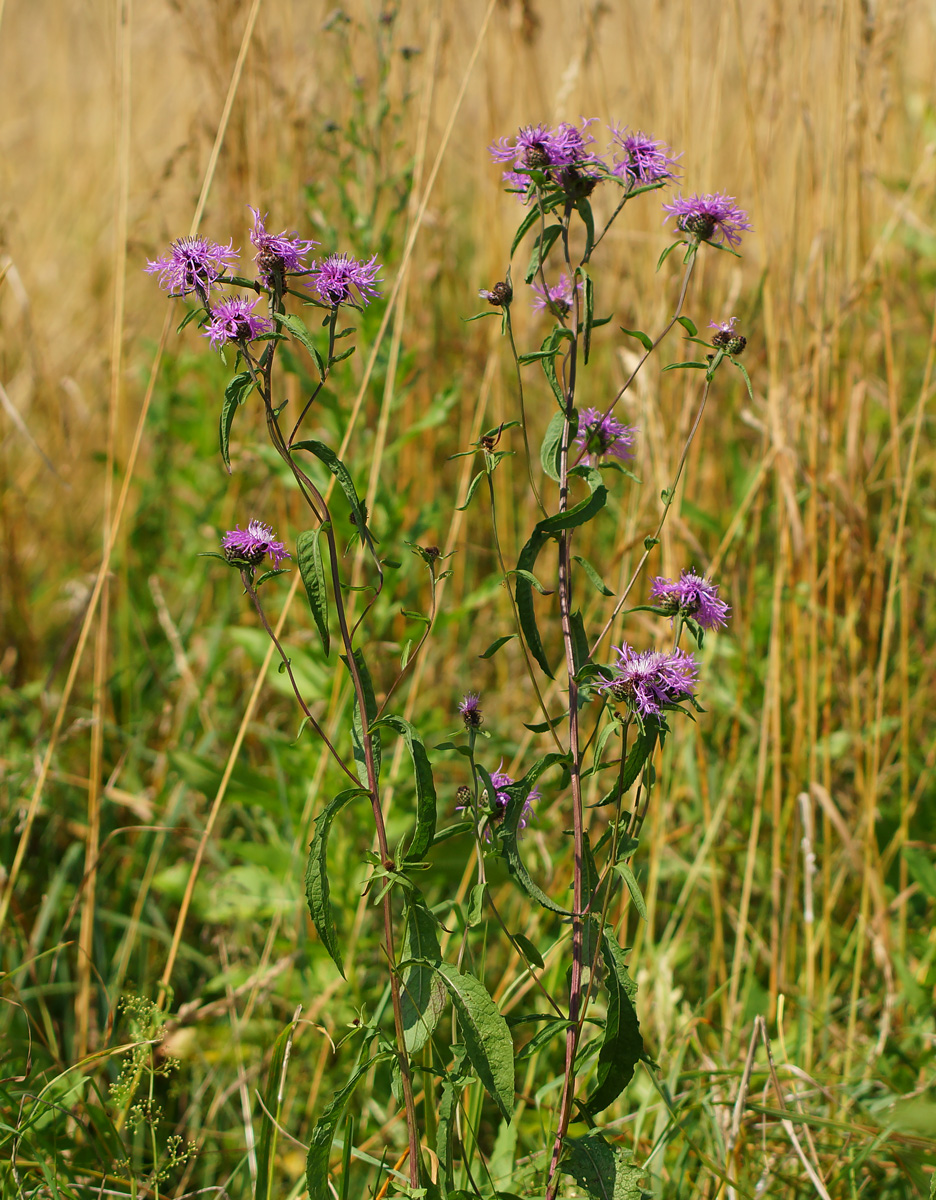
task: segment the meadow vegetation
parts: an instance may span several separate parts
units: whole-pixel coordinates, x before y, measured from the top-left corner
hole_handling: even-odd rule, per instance
[[[330,858],[347,986],[311,927],[302,883],[308,844],[338,774],[307,730],[236,577],[210,558],[224,531],[259,514],[284,536],[305,526],[284,468],[264,442],[260,410],[239,413],[227,476],[218,455],[218,411],[231,371],[158,292],[143,266],[189,229],[246,247],[252,204],[281,228],[383,263],[383,298],[358,315],[357,353],[339,365],[314,421],[353,469],[384,553],[401,564],[370,619],[378,699],[420,629],[405,613],[426,608],[425,566],[404,543],[434,544],[451,556],[433,634],[400,692],[402,713],[419,712],[428,744],[451,739],[464,693],[480,691],[491,745],[515,777],[544,742],[516,640],[488,660],[477,657],[512,624],[483,503],[461,509],[474,465],[456,454],[517,413],[514,370],[496,320],[466,323],[505,268],[517,211],[486,148],[521,125],[596,115],[650,131],[679,151],[690,190],[731,192],[751,215],[741,257],[701,256],[685,312],[699,325],[739,316],[753,399],[738,372],[721,372],[649,571],[673,577],[688,563],[718,580],[733,621],[703,648],[706,713],[673,727],[634,865],[646,912],[622,893],[617,918],[651,1058],[609,1113],[654,1196],[690,1199],[929,1196],[936,1166],[934,1002],[936,616],[927,594],[936,549],[932,405],[936,348],[936,19],[928,0],[852,3],[496,0],[466,4],[216,0],[0,2],[0,64],[8,95],[0,132],[0,1195],[303,1197],[310,1126],[349,1072],[341,1043],[387,999],[359,859],[371,830],[335,821]],[[660,368],[687,355],[678,326],[629,392],[620,418],[639,429],[632,469],[644,482],[580,548],[618,592],[644,550],[697,408],[697,379]],[[617,319],[595,333],[586,404],[616,394],[638,358],[618,328],[662,329],[679,295],[676,266],[654,270],[668,238],[655,193],[602,245],[601,288]],[[340,1200],[379,1194],[405,1157],[406,1131],[386,1063],[377,1063],[337,1133],[331,1173]],[[508,1127],[476,1087],[463,1115],[489,1168],[481,1193],[520,1192],[531,1142],[547,1139],[563,1063],[555,1051],[550,1084],[529,1092],[534,1054],[518,1065],[522,1114]],[[295,571],[267,585],[266,602],[325,731],[346,728],[352,689],[323,654]],[[491,866],[491,888],[506,922],[543,948],[549,986],[559,988],[568,963],[552,922]],[[513,563],[538,516],[520,454],[494,476],[502,550]],[[568,873],[568,814],[547,790],[524,844],[543,887]],[[455,931],[475,878],[442,842],[421,883]],[[488,984],[507,1018],[529,994],[529,976],[507,955],[488,964]],[[454,814],[465,765],[444,753],[433,760],[440,803]],[[391,835],[402,836],[402,741],[385,767]],[[518,294],[513,310],[518,345],[538,347],[548,323]],[[535,446],[553,410],[532,382],[525,399]],[[307,363],[287,359],[290,395],[308,391]],[[638,618],[649,640],[660,618]]]

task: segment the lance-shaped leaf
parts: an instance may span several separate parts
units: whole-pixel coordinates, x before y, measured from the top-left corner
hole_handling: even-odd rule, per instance
[[[309,1200],[327,1200],[330,1196],[328,1181],[328,1161],[335,1131],[342,1118],[345,1106],[361,1078],[371,1070],[375,1063],[390,1057],[390,1052],[384,1051],[367,1057],[355,1071],[344,1087],[336,1093],[313,1127],[307,1159],[306,1171]]]
[[[299,1009],[295,1017],[279,1035],[275,1041],[267,1075],[261,1123],[261,1131],[257,1153],[257,1178],[254,1193],[254,1200],[269,1200],[273,1193],[274,1163],[283,1098],[286,1069],[293,1039],[298,1022]]]
[[[328,624],[327,594],[325,573],[320,541],[320,537],[325,529],[325,524],[318,529],[300,532],[297,539],[297,558],[301,577],[306,590],[312,614],[326,657],[330,650],[330,638]]]
[[[556,240],[562,232],[562,224],[553,224],[545,228],[535,241],[529,264],[525,276],[525,283],[531,283]]]
[[[355,797],[367,793],[362,789],[352,788],[342,792],[330,801],[316,821],[313,839],[311,843],[305,878],[306,895],[312,919],[320,939],[344,977],[342,958],[330,901],[330,890],[327,872],[327,849],[329,833],[333,820],[344,806]]]
[[[566,422],[566,416],[563,411],[555,412],[548,425],[541,448],[541,464],[545,473],[556,482],[560,481],[559,471],[563,429]],[[568,445],[572,443],[578,431],[578,413],[574,409],[569,418],[570,427]]]
[[[515,596],[519,622],[524,638],[531,653],[544,672],[552,679],[553,675],[541,640],[536,621],[533,599],[533,587],[524,576],[516,575]],[[548,534],[540,533],[537,528],[523,548],[518,559],[518,570],[532,573],[538,554],[549,539]]]
[[[611,1145],[599,1130],[591,1130],[585,1136],[566,1139],[564,1154],[560,1164],[561,1170],[567,1174],[595,1200],[640,1200],[644,1193],[639,1182],[645,1173],[632,1162],[632,1152],[627,1148]]]
[[[353,480],[344,464],[330,447],[312,439],[294,443],[293,450],[304,449],[315,455],[333,474],[341,487],[350,507],[353,521],[363,541],[379,566],[379,561],[371,534],[367,527],[365,509],[357,493]]]
[[[544,908],[567,916],[571,914],[555,902],[533,881],[520,857],[518,845],[518,827],[527,798],[539,776],[556,763],[567,763],[569,757],[552,751],[536,762],[522,779],[500,790],[509,796],[501,830],[501,852],[506,861],[511,874],[526,893]]]
[[[510,1121],[514,1106],[514,1061],[513,1044],[507,1023],[483,984],[472,975],[460,973],[453,965],[442,962],[436,968],[452,1000],[469,1060],[485,1088],[497,1104],[505,1119]]]
[[[510,253],[511,258],[525,235],[540,219],[540,210],[538,205],[532,205],[519,226],[512,242]]]
[[[416,794],[416,827],[411,844],[403,861],[421,861],[431,845],[435,834],[437,814],[437,800],[431,765],[423,742],[415,728],[404,718],[390,715],[382,718],[371,727],[373,733],[382,726],[390,727],[403,736],[413,763]]]
[[[584,298],[583,345],[584,363],[588,363],[591,345],[591,335],[594,323],[594,281],[584,268],[580,267],[578,272],[583,276],[584,286],[583,290]]]
[[[412,960],[403,977],[401,987],[401,1008],[406,1050],[411,1055],[420,1051],[435,1029],[444,1008],[446,992],[444,985],[434,968],[442,961],[435,919],[420,897],[408,905],[406,931],[402,952],[404,960]]]
[[[606,986],[608,993],[608,1006],[604,1035],[598,1057],[597,1078],[598,1086],[585,1102],[584,1107],[592,1116],[608,1107],[622,1092],[633,1076],[636,1065],[645,1052],[633,999],[636,994],[636,986],[628,974],[623,951],[617,942],[613,927],[607,925],[602,932],[601,950],[606,969]]]
[[[454,1058],[453,1065],[444,1078],[437,1113],[436,1152],[440,1162],[442,1178],[445,1186],[445,1193],[449,1198],[453,1197],[453,1143],[457,1102],[470,1074],[465,1045],[458,1043],[452,1046]]]
[[[355,692],[352,720],[352,745],[356,768],[360,781],[367,789],[370,785],[368,774],[365,747],[365,731],[369,729],[376,716],[377,708],[372,682],[362,650],[358,647],[354,652],[354,660],[360,675],[365,702],[366,711],[362,719]],[[380,734],[376,730],[369,734],[373,756],[375,776],[379,779],[382,756]],[[341,655],[342,661],[348,666],[347,656]]]
[[[592,519],[607,503],[607,489],[600,483],[586,499],[569,509],[542,520],[535,526],[535,531],[549,536],[566,529],[577,527]]]
[[[301,318],[295,315],[276,312],[272,314],[276,321],[293,335],[307,350],[315,363],[320,378],[324,380],[325,374],[325,366],[320,353],[315,344],[312,335]]]
[[[620,794],[624,793],[634,784],[645,764],[652,754],[658,734],[658,730],[648,724],[639,732],[634,744],[628,754],[620,780]]]
[[[219,431],[222,458],[228,473],[231,473],[229,450],[230,433],[237,408],[244,403],[254,387],[253,379],[249,372],[241,372],[234,377],[225,389],[225,396],[220,418]]]

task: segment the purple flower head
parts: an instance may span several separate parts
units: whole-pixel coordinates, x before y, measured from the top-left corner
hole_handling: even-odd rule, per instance
[[[170,296],[184,296],[195,291],[204,301],[208,292],[231,267],[238,256],[238,252],[233,251],[231,242],[225,247],[198,236],[188,236],[176,240],[171,245],[169,254],[146,263],[145,272],[159,275],[159,286],[167,290]]]
[[[274,540],[272,527],[258,520],[250,520],[246,530],[241,530],[239,526],[225,534],[221,544],[228,561],[239,566],[258,567],[267,553],[271,557],[274,569],[278,569],[281,561],[290,556],[282,542]]]
[[[272,332],[273,327],[272,322],[252,313],[259,299],[249,301],[242,297],[226,296],[212,308],[211,319],[206,326],[204,335],[210,339],[212,348],[218,348],[226,343],[251,341],[262,333]]]
[[[573,298],[573,289],[571,281],[567,274],[562,274],[558,282],[553,286],[547,285],[546,289],[539,283],[533,283],[533,289],[537,296],[532,305],[535,311],[550,311],[555,315],[565,318],[571,310]],[[581,281],[576,285],[580,292],[583,285]]]
[[[676,218],[677,229],[690,234],[699,241],[713,241],[719,244],[727,241],[731,247],[737,247],[741,241],[741,232],[752,230],[746,212],[736,205],[734,197],[721,193],[685,197],[677,196],[672,204],[663,204],[665,211]]]
[[[650,650],[639,653],[629,646],[618,647],[617,675],[602,687],[618,702],[625,702],[641,717],[659,716],[662,706],[675,703],[694,692],[697,678],[698,667],[692,655],[679,649],[671,653]]]
[[[612,173],[628,182],[631,186],[646,185],[675,178],[679,165],[676,157],[672,156],[670,148],[662,141],[653,139],[641,131],[629,134],[626,128],[611,127],[613,143],[612,152]]]
[[[467,729],[478,729],[483,722],[483,717],[479,706],[480,694],[469,692],[464,697],[458,707]]]
[[[495,797],[492,805],[493,813],[491,821],[498,824],[505,816],[510,797],[506,789],[516,782],[513,778],[501,770],[502,762],[497,771],[491,774],[491,781],[495,789]],[[535,785],[526,798],[518,824],[518,831],[526,828],[534,813],[533,804],[541,799],[541,793]]]
[[[709,322],[709,328],[716,331],[712,337],[712,344],[718,348],[723,348],[731,355],[739,354],[745,349],[747,339],[743,336],[737,333],[736,328],[738,318],[732,316],[729,320],[720,322]]]
[[[703,629],[710,630],[726,626],[730,610],[727,604],[718,597],[717,586],[710,580],[696,574],[692,569],[682,570],[679,580],[675,581],[662,577],[656,577],[651,587],[651,596],[660,600],[662,605],[673,617],[680,612],[695,619]]]
[[[301,239],[294,233],[288,237],[285,231],[278,235],[268,233],[258,209],[249,208],[254,215],[254,225],[249,237],[258,252],[255,259],[261,281],[271,288],[287,274],[300,274],[309,271],[304,258],[319,243]]]
[[[347,255],[335,253],[313,264],[310,286],[314,287],[324,304],[336,307],[342,304],[355,302],[352,288],[356,289],[361,305],[366,305],[371,299],[381,294],[374,284],[380,281],[376,275],[381,266],[376,261],[376,255],[366,262],[359,261]]]
[[[489,146],[490,153],[495,162],[512,163],[513,169],[504,172],[502,178],[510,187],[526,193],[531,185],[530,169],[539,169],[568,190],[584,189],[586,195],[598,179],[597,175],[587,170],[587,163],[596,161],[587,149],[594,141],[586,129],[596,118],[583,119],[581,129],[565,121],[553,130],[545,124],[522,127],[513,141],[503,138]]]
[[[633,457],[629,448],[633,443],[636,429],[622,424],[609,414],[604,416],[597,408],[589,408],[580,413],[578,431],[575,441],[583,451],[580,461],[586,465],[593,466],[604,456],[608,454],[622,461]]]

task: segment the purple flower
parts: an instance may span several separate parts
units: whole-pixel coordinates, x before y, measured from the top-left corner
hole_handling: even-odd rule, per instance
[[[167,290],[170,296],[184,296],[195,291],[204,301],[208,292],[232,266],[238,255],[232,248],[231,242],[225,247],[198,236],[187,236],[172,242],[169,254],[146,263],[145,272],[159,275],[159,286]]]
[[[274,540],[272,527],[258,520],[251,520],[246,530],[241,530],[239,526],[225,534],[221,544],[227,559],[235,565],[254,567],[258,567],[267,553],[271,557],[274,569],[278,569],[281,561],[290,556],[282,542]]]
[[[568,315],[572,307],[573,291],[571,280],[567,274],[563,274],[555,286],[547,286],[545,290],[541,284],[535,282],[532,286],[537,295],[532,305],[535,311],[549,311],[556,315],[564,318]],[[581,281],[576,285],[580,292],[583,285]]]
[[[470,692],[464,696],[458,707],[467,729],[478,729],[484,721],[479,705],[479,694]]]
[[[345,303],[355,303],[352,287],[357,290],[362,306],[381,293],[373,284],[381,281],[376,277],[380,266],[376,262],[376,255],[366,262],[359,261],[347,255],[335,253],[313,264],[310,286],[314,286],[324,304],[336,307]]]
[[[583,119],[581,129],[565,121],[553,130],[545,124],[521,127],[513,142],[503,137],[489,147],[490,153],[495,162],[512,163],[513,169],[504,172],[502,178],[509,186],[525,193],[529,191],[531,182],[530,170],[539,170],[571,191],[575,185],[590,190],[599,177],[587,169],[587,163],[600,161],[590,155],[587,148],[594,140],[587,132],[587,128],[596,118]]]
[[[213,349],[228,343],[251,341],[262,333],[272,332],[273,323],[267,319],[253,314],[253,310],[259,299],[249,301],[240,297],[228,296],[219,301],[211,311],[211,318],[206,327],[204,335],[209,338]]]
[[[495,789],[495,796],[492,807],[495,812],[491,819],[495,823],[501,822],[506,812],[510,797],[506,789],[516,782],[513,778],[499,768],[491,776],[491,781]],[[538,788],[534,786],[526,797],[518,824],[518,830],[525,829],[534,815],[533,804],[541,799],[541,794]]]
[[[715,347],[725,349],[729,355],[736,355],[741,353],[746,346],[746,338],[736,332],[737,317],[732,317],[728,320],[720,322],[709,322],[709,328],[716,331],[712,337],[712,343]]]
[[[677,218],[677,229],[694,236],[699,241],[728,242],[730,246],[737,247],[741,241],[741,232],[752,230],[747,213],[736,205],[734,197],[721,193],[685,197],[677,196],[672,204],[663,204],[664,210]]]
[[[673,704],[694,692],[697,678],[698,667],[692,655],[679,649],[671,653],[650,650],[639,653],[629,646],[618,647],[617,675],[602,687],[617,701],[626,702],[640,717],[659,716],[663,706]]]
[[[299,239],[295,233],[288,237],[285,231],[278,236],[268,233],[258,210],[250,207],[255,219],[249,238],[258,251],[255,259],[261,281],[272,288],[277,280],[288,274],[306,273],[309,269],[303,258],[319,243],[309,240]]]
[[[605,455],[609,454],[622,461],[632,457],[629,447],[633,444],[636,429],[622,424],[609,414],[604,415],[597,408],[589,408],[580,413],[578,431],[575,440],[583,452],[580,461],[589,466],[595,465]]]
[[[674,178],[679,166],[676,158],[672,157],[670,148],[663,141],[652,139],[641,131],[629,134],[625,128],[610,127],[614,144],[612,148],[613,162],[612,173],[627,181],[630,185],[645,185]],[[618,149],[624,152],[619,156]]]
[[[487,300],[490,305],[497,307],[509,307],[513,298],[513,290],[511,284],[507,281],[499,281],[490,289],[480,289],[478,294],[483,299]]]
[[[695,619],[703,629],[709,630],[726,626],[730,610],[727,604],[718,597],[717,586],[710,580],[689,569],[683,570],[678,581],[657,576],[651,587],[651,595],[661,601],[664,608],[674,616],[680,612]]]

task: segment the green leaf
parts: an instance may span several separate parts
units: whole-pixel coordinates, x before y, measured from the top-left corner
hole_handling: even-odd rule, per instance
[[[648,916],[645,902],[634,874],[630,867],[625,863],[616,863],[613,869],[618,873],[625,883],[636,908],[641,918],[646,921]]]
[[[536,621],[532,587],[524,576],[517,575],[515,587],[515,598],[519,622],[523,636],[532,655],[549,678],[553,677],[539,633]],[[518,571],[531,572],[540,551],[549,539],[547,535],[535,529],[530,539],[523,548],[518,559]]]
[[[688,368],[697,369],[709,370],[710,364],[706,362],[688,361],[684,361],[667,365],[662,369],[664,372],[676,369]]]
[[[453,965],[442,962],[436,968],[448,991],[457,1015],[468,1058],[485,1088],[496,1103],[505,1119],[510,1121],[514,1106],[514,1062],[513,1045],[509,1029],[504,1018],[482,983],[472,975],[460,973]]]
[[[538,949],[530,939],[520,932],[513,935],[514,939],[523,952],[528,962],[539,969],[543,969],[545,965],[543,958]]]
[[[569,1022],[563,1018],[550,1016],[545,1018],[546,1023],[522,1048],[517,1055],[517,1062],[522,1061],[530,1057],[540,1049],[548,1044],[558,1035],[566,1031],[570,1026]]]
[[[525,216],[517,230],[512,242],[510,252],[511,259],[523,238],[530,229],[540,218],[540,213],[538,205],[532,205],[529,212]]]
[[[583,341],[584,363],[588,364],[591,342],[591,336],[594,319],[594,281],[581,266],[577,272],[584,278],[584,320]]]
[[[627,971],[623,950],[618,944],[612,926],[606,926],[602,932],[601,950],[606,969],[605,985],[609,996],[604,1036],[598,1057],[597,1086],[583,1106],[592,1116],[608,1107],[622,1092],[633,1076],[636,1065],[645,1052],[633,999],[637,989]]]
[[[225,389],[224,398],[220,419],[219,433],[222,458],[228,473],[231,474],[229,451],[229,440],[234,417],[238,407],[244,403],[255,386],[250,372],[243,372],[234,376]]]
[[[467,1055],[465,1046],[459,1043],[452,1046],[454,1057],[453,1066],[444,1076],[437,1113],[436,1152],[440,1162],[442,1179],[448,1200],[452,1200],[459,1194],[453,1191],[453,1140],[457,1103],[468,1077]]]
[[[257,1154],[257,1176],[253,1200],[270,1200],[279,1124],[282,1110],[286,1067],[292,1042],[298,1022],[298,1011],[296,1016],[281,1032],[275,1041],[268,1070],[261,1121],[261,1130]]]
[[[293,450],[303,449],[315,455],[333,474],[341,487],[349,504],[354,522],[362,539],[379,565],[379,560],[369,531],[367,527],[365,510],[358,496],[353,480],[344,464],[330,447],[318,441],[306,440],[294,444]]]
[[[540,451],[541,464],[545,473],[556,482],[560,481],[559,473],[562,438],[566,420],[565,412],[559,411],[554,413],[547,427]],[[576,427],[569,432],[569,445],[577,434],[578,418],[577,413],[574,412],[572,422]]]
[[[455,511],[465,511],[468,507],[481,480],[484,476],[486,472],[482,471],[476,474],[470,483],[464,504],[457,507]]]
[[[360,781],[365,788],[369,788],[370,782],[368,777],[365,747],[365,730],[369,729],[376,716],[377,708],[373,687],[362,649],[358,648],[354,650],[354,660],[360,674],[366,709],[363,719],[359,709],[356,692],[354,696],[354,704],[352,720],[352,745],[356,768]],[[379,732],[375,731],[370,735],[373,754],[375,775],[379,778],[382,756],[382,750]],[[348,667],[348,658],[342,654],[341,659]]]
[[[309,1200],[329,1200],[330,1196],[328,1181],[328,1160],[336,1128],[340,1122],[346,1105],[359,1081],[371,1070],[375,1063],[392,1057],[391,1052],[383,1051],[368,1056],[354,1072],[343,1088],[336,1093],[313,1127],[307,1159],[306,1174]]]
[[[911,875],[915,881],[929,898],[936,899],[936,870],[929,856],[914,847],[904,846],[901,851]]]
[[[524,278],[526,283],[530,284],[538,273],[541,263],[545,262],[549,252],[562,231],[562,224],[553,224],[545,228],[536,238],[528,267]]]
[[[685,244],[680,240],[669,245],[661,254],[657,262],[656,270],[659,271],[669,254],[678,246]]]
[[[478,656],[481,660],[490,658],[504,645],[515,637],[515,633],[501,637],[492,642],[484,652]]]
[[[590,581],[601,594],[606,597],[612,597],[615,593],[606,586],[604,582],[596,570],[590,562],[584,558],[578,555],[573,555],[574,560],[580,564],[585,571]]]
[[[622,794],[628,790],[637,779],[645,764],[651,755],[655,746],[658,734],[658,729],[648,726],[639,732],[634,744],[628,754],[620,780],[620,789]]]
[[[621,1146],[612,1146],[600,1131],[592,1129],[585,1136],[566,1139],[564,1155],[560,1163],[561,1170],[572,1177],[595,1200],[641,1200],[643,1193],[640,1182],[645,1172],[632,1163],[632,1151]]]
[[[443,1012],[445,1001],[445,987],[434,969],[441,961],[437,932],[437,922],[420,897],[407,905],[407,922],[402,954],[405,960],[414,960],[402,979],[401,994],[402,1020],[406,1050],[411,1055],[421,1050],[432,1034]]]
[[[324,380],[326,369],[320,353],[315,345],[312,335],[300,317],[289,314],[276,312],[272,314],[276,321],[290,332],[296,340],[300,342],[307,350],[315,363],[320,379]]]
[[[332,356],[329,361],[329,365],[332,366],[350,357],[356,350],[356,346],[352,345],[340,354]]]
[[[749,398],[753,401],[754,397],[751,381],[747,371],[743,364],[735,358],[731,357],[732,362],[740,371],[744,377]]]
[[[567,763],[567,756],[552,751],[538,760],[520,781],[499,790],[509,795],[500,834],[502,855],[505,859],[511,874],[525,892],[545,909],[568,916],[569,912],[556,903],[533,881],[520,857],[518,845],[518,829],[525,802],[538,777],[556,763]]]
[[[544,345],[549,346],[553,352],[542,358],[542,366],[548,382],[563,414],[567,410],[566,398],[558,378],[555,359],[560,347],[562,335],[569,332],[559,327],[552,332]]]
[[[403,861],[421,861],[431,845],[435,834],[437,811],[437,800],[431,765],[422,739],[411,723],[401,717],[388,715],[371,726],[372,732],[384,726],[392,728],[404,738],[413,763],[416,794],[416,826],[411,844]]]
[[[535,532],[551,535],[563,530],[577,527],[588,522],[604,507],[607,501],[607,489],[601,483],[589,497],[569,509],[542,520],[535,526]]]
[[[553,595],[552,591],[546,589],[544,585],[540,582],[532,572],[522,569],[518,567],[511,573],[518,579],[522,579],[537,591],[542,596]]]
[[[589,644],[584,625],[584,620],[580,610],[575,610],[570,616],[570,626],[575,674],[577,675],[588,662],[589,658]]]
[[[698,332],[697,327],[691,319],[685,316],[678,316],[677,320],[687,331],[691,338],[695,338]]]
[[[483,917],[484,902],[487,884],[481,883],[473,887],[470,894],[466,923],[469,928],[474,928],[481,924]]]
[[[297,559],[301,577],[305,587],[311,611],[326,658],[330,650],[330,638],[328,624],[327,592],[324,566],[319,537],[327,527],[324,523],[319,529],[301,532],[297,538]]]
[[[653,347],[653,341],[647,334],[639,330],[630,330],[623,327],[619,327],[623,333],[639,340],[646,351],[650,352]]]
[[[306,895],[312,919],[321,941],[344,978],[343,963],[330,901],[330,890],[327,871],[327,846],[330,829],[334,818],[349,801],[362,794],[368,794],[362,789],[352,788],[344,791],[330,801],[316,820],[305,876]]]
[[[588,260],[594,247],[595,231],[593,212],[589,201],[584,198],[576,202],[576,208],[585,226],[586,232],[586,243],[584,252],[582,257],[584,262]],[[585,362],[587,362],[587,349]]]

